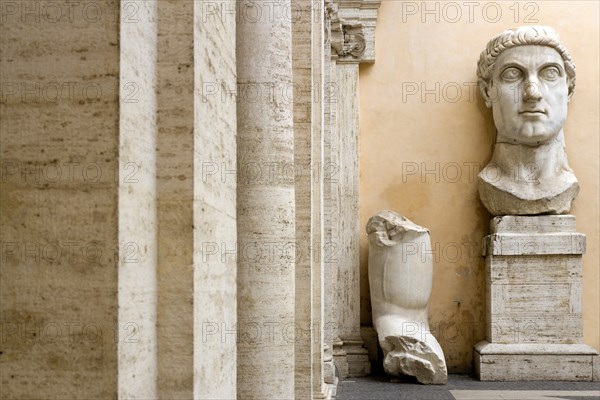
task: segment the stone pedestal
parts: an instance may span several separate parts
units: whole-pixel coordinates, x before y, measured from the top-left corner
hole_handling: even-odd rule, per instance
[[[350,377],[359,377],[369,375],[371,372],[371,364],[368,353],[368,350],[364,348],[364,344],[362,340],[345,340],[343,341],[338,338],[333,341],[333,359],[339,374],[339,377],[343,379]]]
[[[575,216],[570,215],[551,216],[507,216],[494,218],[491,222],[491,234],[484,238],[484,255],[486,259],[487,311],[486,340],[476,344],[474,355],[475,371],[481,381],[546,380],[589,381],[598,380],[598,352],[583,343],[582,310],[582,256],[585,252],[585,235],[576,232]]]
[[[345,352],[346,360],[348,367],[348,377],[358,377],[370,375],[371,371],[371,364],[368,355],[368,350],[364,348],[364,343],[361,338],[357,340],[344,340],[343,345],[343,349]]]

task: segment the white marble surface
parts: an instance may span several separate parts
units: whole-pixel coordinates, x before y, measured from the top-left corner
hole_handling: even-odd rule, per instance
[[[569,211],[573,200],[579,192],[578,181],[568,163],[565,147],[563,127],[567,116],[567,105],[573,93],[575,77],[575,68],[569,54],[562,45],[557,33],[551,27],[523,26],[513,30],[508,30],[492,38],[481,55],[478,65],[478,85],[487,107],[491,108],[497,131],[496,142],[491,160],[478,176],[478,187],[481,200],[492,215],[508,215],[563,214]]]
[[[367,231],[369,238],[369,276],[374,326],[377,332],[380,345],[384,353],[383,363],[385,372],[392,375],[412,375],[424,384],[443,384],[447,382],[447,371],[443,352],[438,342],[429,330],[428,313],[428,304],[431,293],[433,268],[431,253],[424,249],[432,249],[428,230],[391,211],[382,211],[368,220]]]

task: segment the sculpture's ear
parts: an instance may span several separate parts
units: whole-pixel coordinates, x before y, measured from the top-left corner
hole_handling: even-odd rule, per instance
[[[478,87],[481,94],[485,102],[487,108],[491,108],[492,106],[492,102],[489,91],[491,87],[491,84],[489,84],[483,81],[484,80],[479,80],[478,83]]]

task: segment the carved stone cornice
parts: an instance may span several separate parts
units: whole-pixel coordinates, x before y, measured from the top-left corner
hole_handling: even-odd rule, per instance
[[[375,27],[377,19],[378,9],[382,0],[326,0],[325,11],[327,24],[330,25],[330,38],[332,50],[332,59],[338,62],[375,62]]]
[[[337,20],[333,20],[331,27],[331,36],[332,58],[337,60],[339,62],[361,62],[366,46],[362,23],[353,21],[347,22]]]
[[[363,27],[361,23],[342,23],[343,41],[343,48],[338,53],[338,57],[344,58],[350,56],[359,59],[364,53],[366,45],[365,38],[363,32]]]

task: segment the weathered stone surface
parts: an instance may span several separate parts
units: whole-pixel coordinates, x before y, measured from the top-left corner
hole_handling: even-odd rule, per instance
[[[575,221],[573,216],[507,216],[494,218],[491,223],[492,234],[484,239],[484,252],[486,256],[487,304],[487,340],[494,343],[578,343],[583,341],[582,320],[582,254],[585,249],[585,235],[575,233]],[[558,231],[564,228],[572,232],[563,233]]]
[[[348,376],[365,376],[371,374],[371,365],[369,360],[368,351],[364,346],[362,339],[361,340],[351,341],[345,341],[343,346],[348,367]]]
[[[416,225],[407,219],[391,211],[382,211],[368,220],[367,231],[369,238],[369,277],[374,324],[384,356],[383,366],[386,373],[393,375],[405,374],[414,376],[421,382],[427,384],[444,384],[447,380],[447,371],[443,352],[437,341],[429,330],[427,307],[432,287],[432,275],[433,271],[431,253],[416,251],[420,248],[431,248],[429,233],[427,229]]]
[[[592,380],[598,352],[583,343],[582,302],[582,255],[585,251],[585,236],[576,232],[574,216],[507,216],[494,218],[490,224],[492,234],[485,238],[484,254],[486,259],[487,303],[486,339],[475,346],[475,371],[481,380],[575,380]]]
[[[576,233],[576,219],[574,215],[550,215],[539,217],[539,218],[528,216],[508,215],[504,216],[492,218],[490,222],[490,233],[506,233],[508,232],[519,233]]]
[[[492,38],[481,55],[478,65],[479,88],[487,106],[492,109],[497,132],[496,143],[491,161],[478,175],[478,187],[481,200],[492,215],[511,215],[560,214],[567,213],[579,191],[578,182],[568,163],[565,151],[563,127],[567,114],[567,104],[573,93],[575,78],[575,66],[555,31],[549,27],[524,26],[513,30],[508,30]]]
[[[580,313],[576,314],[571,314],[547,313],[543,311],[535,315],[532,311],[526,315],[515,315],[515,313],[495,314],[488,314],[494,322],[486,327],[486,338],[496,343],[561,343],[565,344],[583,342],[582,327],[582,318]]]
[[[598,352],[589,346],[582,344],[563,345],[557,344],[498,344],[482,341],[475,346],[474,360],[476,373],[482,381],[564,380],[569,381],[589,381],[598,380],[593,376],[598,367]]]
[[[339,170],[335,184],[336,198],[337,237],[334,243],[336,250],[338,283],[337,288],[337,333],[347,356],[354,355],[345,361],[348,365],[348,373],[354,376],[362,376],[369,371],[370,365],[366,350],[361,348],[360,323],[360,268],[359,245],[359,209],[358,205],[359,187],[359,127],[358,123],[359,111],[359,64],[354,61],[344,63],[338,62],[336,69],[336,82],[338,94],[336,136],[337,151],[336,159],[338,163],[335,168]]]
[[[331,305],[336,289],[326,299],[323,253],[333,263],[340,263],[349,296],[329,325],[351,327],[339,343],[350,374],[367,375],[370,366],[359,335],[358,256],[358,61],[373,61],[375,21],[380,0],[345,3],[346,15],[357,30],[344,46],[353,63],[337,69],[324,64],[323,14],[320,2],[299,0],[280,8],[266,2],[99,1],[83,5],[60,0],[51,4],[19,0],[2,4],[2,81],[8,83],[2,98],[2,152],[3,158],[2,205],[3,264],[2,269],[2,337],[11,336],[2,347],[2,382],[9,397],[104,398],[329,398],[335,390],[323,384],[325,374],[333,386],[337,382],[331,349],[322,343],[326,301]],[[323,103],[338,104],[341,118],[336,121],[335,161],[343,157],[344,171],[337,177],[337,164],[325,172]],[[256,182],[247,171],[258,165],[269,168],[301,167],[310,172],[278,182]],[[337,180],[328,189],[336,192],[337,213],[330,221],[341,234],[324,245],[324,179]],[[326,67],[343,89],[343,99],[336,89],[324,94],[323,71]],[[256,244],[285,250],[272,258],[253,259]],[[53,182],[52,174],[74,170],[87,181]],[[53,343],[43,343],[47,328],[71,331]],[[241,19],[236,6],[261,13],[259,20]],[[85,254],[49,254],[50,260],[36,260],[47,251],[69,251],[84,247]],[[264,341],[255,344],[252,330],[258,321]],[[31,181],[12,168],[30,168]],[[291,9],[302,18],[279,18]],[[4,167],[8,168],[14,181],[5,182]],[[301,257],[287,247],[300,244]],[[237,325],[238,283],[241,323]],[[362,37],[367,50],[354,48]]]
[[[355,63],[337,65],[337,80],[340,95],[338,109],[339,114],[338,125],[336,132],[339,137],[338,141],[337,158],[340,166],[339,177],[336,187],[339,204],[337,209],[339,221],[344,221],[339,228],[339,241],[338,286],[338,306],[339,336],[344,341],[351,341],[360,340],[360,317],[359,252],[358,237],[359,227],[359,210],[357,202],[359,185],[358,140],[358,78],[359,66]]]
[[[514,178],[505,178],[499,184],[495,182],[500,169],[505,166],[498,167],[500,154],[504,153],[509,154],[502,161],[507,165],[512,165],[524,162],[513,157],[516,145],[504,144],[496,144],[496,149],[492,161],[495,165],[485,167],[478,177],[478,188],[481,200],[485,206],[492,215],[500,215],[521,214],[525,215],[546,214],[563,214],[569,212],[572,202],[579,192],[579,186],[575,176],[571,174],[560,178],[560,182],[547,181],[545,187],[532,189],[525,184],[514,184]],[[561,168],[547,162],[543,164],[545,156],[527,156],[535,161],[526,162],[524,163],[540,164],[551,170]],[[546,146],[540,146],[541,154],[557,153],[557,149]],[[499,150],[504,147],[504,151]]]
[[[384,342],[380,342],[384,353],[383,367],[386,373],[394,375],[402,374],[415,376],[420,383],[427,384],[445,384],[447,381],[447,374],[443,352],[436,340],[429,339],[425,341],[409,336],[387,336]]]
[[[492,354],[505,355],[515,354],[522,355],[540,355],[551,354],[558,355],[562,354],[569,355],[598,355],[597,351],[591,347],[585,344],[549,344],[545,343],[539,344],[529,344],[517,343],[507,344],[491,343],[487,341],[482,341],[475,345],[475,350],[482,355],[488,355]]]
[[[121,166],[118,206],[119,265],[118,270],[118,317],[120,326],[129,327],[137,335],[136,340],[127,340],[127,332],[121,332],[118,350],[118,370],[119,398],[157,398],[157,279],[156,150],[157,128],[156,122],[157,102],[156,79],[157,39],[157,24],[156,19],[157,3],[137,1],[139,23],[126,23],[127,14],[121,14],[120,35],[120,79],[121,85],[119,127],[119,162]],[[132,82],[139,91],[138,101],[129,101],[129,88]],[[132,180],[127,167],[136,165],[137,175]]]
[[[530,234],[524,234],[496,233],[488,236],[484,239],[483,248],[484,254],[497,256],[504,255],[549,255],[558,254],[571,255],[569,254],[579,255],[585,253],[585,235],[578,233],[572,233]]]
[[[295,306],[294,317],[295,325],[307,334],[295,336],[294,345],[295,382],[294,393],[295,398],[302,399],[306,398],[323,399],[327,396],[327,389],[324,378],[324,314],[323,301],[324,261],[318,249],[323,249],[323,175],[320,170],[323,154],[322,103],[314,98],[322,99],[322,88],[320,84],[322,79],[323,45],[321,19],[323,14],[319,4],[306,0],[293,0],[291,4],[298,12],[292,23],[292,71],[295,90],[293,104],[294,142],[294,161],[296,166],[313,166],[309,172],[298,174],[294,177],[295,187],[295,236],[298,253],[307,257],[296,257],[295,270]],[[329,371],[328,382],[335,382],[332,354],[327,355]],[[312,90],[306,90],[312,85]]]
[[[238,266],[235,252],[237,239],[236,212],[237,207],[235,170],[237,161],[236,133],[237,129],[236,97],[231,91],[237,85],[236,58],[236,18],[225,11],[234,12],[238,2],[190,2],[189,7],[193,7],[193,48],[183,52],[193,51],[194,61],[189,67],[184,61],[177,66],[186,77],[193,73],[194,136],[193,152],[194,168],[193,225],[194,253],[194,284],[193,307],[194,329],[194,399],[236,398],[237,394],[237,344],[231,333],[237,325],[237,284]],[[207,334],[216,327],[216,334]],[[175,1],[180,9],[183,2]]]
[[[490,235],[485,237],[483,243],[483,256],[491,255],[495,256],[506,255],[550,255],[554,254],[577,255],[585,253],[585,235],[576,232],[575,215],[546,215],[542,216],[505,216],[493,218],[490,222]]]
[[[488,290],[487,295],[487,340],[497,343],[578,343],[583,340],[582,325],[582,254],[585,250],[585,235],[575,233],[575,221],[573,216],[506,216],[494,218],[491,223],[492,234],[484,239]],[[562,228],[568,232],[562,233]]]
[[[130,43],[138,40],[140,49],[150,43],[129,31],[120,36],[119,2],[109,0],[92,4],[103,13],[92,22],[84,18],[83,5],[62,1],[47,3],[19,1],[1,3],[2,22],[0,26],[0,79],[2,86],[0,104],[0,154],[2,161],[2,178],[0,182],[0,231],[2,250],[0,265],[0,328],[3,332],[0,347],[0,389],[2,398],[116,398],[118,391],[118,348],[125,338],[144,342],[153,325],[145,325],[144,337],[132,329],[137,320],[127,327],[118,323],[119,259],[119,170],[127,164],[119,164],[120,87],[125,83],[119,77],[121,68],[130,70],[131,65],[121,57]],[[146,262],[135,251],[136,245],[144,246],[153,229],[150,222],[147,236],[136,238],[129,248],[131,259]],[[131,82],[144,91],[152,85],[146,70],[140,63],[140,76]],[[140,181],[148,175],[136,166],[124,171]],[[146,15],[147,8],[141,7],[139,17],[145,20],[137,25],[142,30],[152,27]],[[152,134],[152,121],[142,127],[149,133],[139,140],[145,145]],[[144,312],[149,304],[145,296],[140,302],[140,309],[150,321],[153,315]],[[145,361],[146,347],[131,364]],[[57,10],[68,15],[55,20]],[[142,57],[136,61],[143,64],[146,58]],[[143,395],[153,394],[150,387]],[[143,381],[147,370],[141,369]]]
[[[242,179],[249,165],[294,165],[293,103],[283,99],[280,89],[291,86],[293,81],[292,60],[292,23],[290,19],[260,18],[256,21],[240,18],[237,24],[237,84],[240,92],[247,87],[261,87],[266,81],[278,90],[275,102],[268,96],[261,96],[257,99],[241,98],[237,105],[237,170],[240,177],[237,186],[238,271],[237,288],[238,297],[237,396],[241,399],[293,398],[295,381],[294,343],[283,329],[294,325],[295,297],[295,256],[279,250],[270,258],[249,256],[246,249],[275,244],[280,248],[295,243],[295,188],[293,179]],[[267,1],[249,2],[244,0],[235,3],[238,8],[257,6],[267,10]],[[266,335],[262,329],[272,326],[275,333]],[[260,337],[253,333],[257,328],[261,333]]]
[[[193,47],[193,4],[189,2],[172,2],[158,1],[157,5],[158,53],[157,66],[157,89],[160,93],[157,99],[157,161],[157,287],[158,293],[157,316],[157,358],[158,368],[157,393],[159,398],[184,399],[193,397],[193,378],[194,330],[193,323],[194,291],[193,268],[194,236],[193,225],[194,173],[194,73],[193,68],[177,68],[183,65],[192,65],[194,60]]]
[[[359,91],[359,64],[373,62],[375,55],[375,27],[381,0],[340,1],[325,0],[325,49],[324,76],[325,80],[324,129],[324,161],[326,166],[324,195],[325,207],[325,236],[331,240],[325,243],[335,252],[335,261],[326,263],[327,275],[331,276],[332,299],[325,302],[331,304],[329,314],[332,328],[331,349],[336,353],[334,358],[342,378],[351,375],[363,375],[370,371],[370,362],[360,336],[360,316],[361,312],[359,239],[360,235],[359,208]]]

